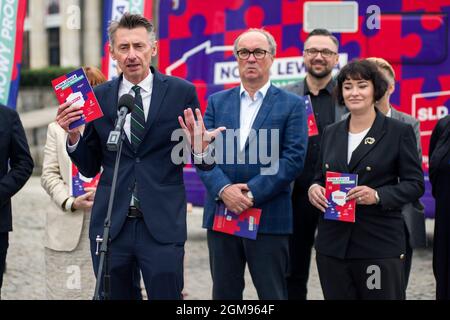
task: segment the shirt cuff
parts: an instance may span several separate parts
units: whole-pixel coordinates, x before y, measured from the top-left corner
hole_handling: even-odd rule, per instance
[[[202,161],[208,154],[208,145],[205,150],[203,151],[205,152],[200,153],[196,153],[192,150],[191,152],[195,160],[196,159],[200,161]]]
[[[70,144],[69,138],[67,138],[67,149],[69,153],[71,153],[75,151],[77,147],[80,140],[80,137],[78,140],[75,144],[71,145]]]
[[[308,194],[309,192],[313,187],[318,186],[322,186],[320,184],[316,183],[312,184],[308,189]]]
[[[70,209],[72,209],[72,206],[75,200],[75,198],[74,197],[71,197],[67,198],[64,204],[64,211],[69,212],[74,212]]]
[[[225,186],[221,188],[218,194],[218,198],[221,199],[222,194],[225,188],[231,185],[232,184],[226,184]]]

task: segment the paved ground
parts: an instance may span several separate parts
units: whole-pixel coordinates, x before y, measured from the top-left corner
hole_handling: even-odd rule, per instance
[[[44,257],[43,240],[45,220],[45,211],[51,208],[49,198],[40,186],[39,178],[33,177],[21,191],[13,198],[14,218],[14,232],[10,234],[10,246],[7,259],[7,271],[4,278],[4,283],[2,291],[2,298],[7,300],[24,299],[45,299],[44,280],[45,273],[44,266]],[[188,299],[211,299],[211,279],[210,275],[205,231],[201,227],[202,208],[195,208],[188,215],[188,240],[186,244],[185,287]],[[407,293],[407,299],[434,299],[435,293],[435,284],[431,264],[432,254],[431,249],[416,250],[414,257],[410,282]],[[317,274],[317,270],[313,262],[311,269],[309,288],[309,299],[323,299]],[[244,299],[258,299],[248,272],[246,278],[247,287],[244,293]],[[427,221],[427,230],[431,234],[433,226],[433,221]]]

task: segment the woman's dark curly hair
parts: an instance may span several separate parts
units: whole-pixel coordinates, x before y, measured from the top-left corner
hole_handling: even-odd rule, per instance
[[[343,82],[350,79],[355,80],[361,80],[363,79],[372,82],[374,87],[374,101],[378,101],[383,97],[386,92],[388,88],[388,83],[385,78],[378,69],[376,65],[372,62],[367,60],[353,60],[342,68],[337,76],[337,84],[335,88],[335,92],[337,100],[339,104],[343,105],[345,104],[342,92]]]

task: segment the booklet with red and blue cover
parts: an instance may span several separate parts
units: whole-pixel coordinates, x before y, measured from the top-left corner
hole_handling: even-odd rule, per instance
[[[324,215],[325,219],[347,222],[355,222],[355,213],[356,199],[348,201],[346,200],[348,191],[357,186],[358,175],[356,174],[342,173],[326,171],[326,177],[325,190],[326,188],[325,196],[329,203]]]
[[[316,120],[314,114],[314,109],[313,111],[310,95],[305,95],[304,98],[306,108],[306,112],[308,129],[308,135],[309,137],[317,135],[319,133]]]
[[[229,211],[226,207],[223,202],[219,202],[216,207],[216,210],[214,218],[213,229],[215,231],[221,232],[241,237],[255,240],[257,236],[261,213],[261,209],[253,208],[246,210],[239,214]]]
[[[86,193],[85,188],[92,187],[96,188],[98,184],[100,177],[101,173],[98,173],[95,177],[91,178],[87,178],[82,175],[79,171],[75,164],[72,163],[71,172],[71,187],[70,185],[71,194],[73,197],[77,197],[82,195]]]
[[[73,105],[78,105],[82,107],[83,113],[82,117],[78,120],[71,123],[69,128],[72,129],[99,118],[103,116],[103,113],[83,69],[81,68],[67,74],[52,80],[52,85],[59,103],[62,104],[68,101],[73,102]]]

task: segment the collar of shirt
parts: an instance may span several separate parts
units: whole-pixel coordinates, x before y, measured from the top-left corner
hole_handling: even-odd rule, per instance
[[[271,85],[270,79],[267,83],[256,92],[253,99],[250,96],[247,90],[243,87],[242,83],[241,82],[240,89],[240,94],[241,100],[244,96],[245,97],[253,101],[254,101],[260,97],[258,96],[261,96],[263,100],[265,96],[266,96],[267,92]]]
[[[138,84],[141,88],[141,93],[144,111],[145,120],[147,121],[150,107],[153,82],[154,75],[150,72],[148,76]],[[122,81],[119,87],[119,93],[117,98],[121,97],[124,94],[132,94],[134,97],[134,92],[131,88],[135,85],[129,81],[124,77],[123,77]],[[131,127],[131,112],[125,117],[124,130],[126,135],[129,141],[131,141],[130,133]]]
[[[390,107],[386,115],[387,117],[391,117],[392,115],[392,108]]]
[[[152,88],[153,82],[153,77],[154,77],[152,72],[150,72],[148,76],[137,85],[144,91],[142,94],[150,92]],[[123,78],[121,86],[121,91],[125,93],[131,92],[134,85],[134,84],[129,81],[124,77]]]
[[[320,93],[320,91],[325,90],[331,95],[333,94],[334,86],[334,81],[335,80],[331,79],[324,88],[319,90],[319,95]],[[304,95],[312,94],[307,84],[306,78],[305,76],[304,83]]]

